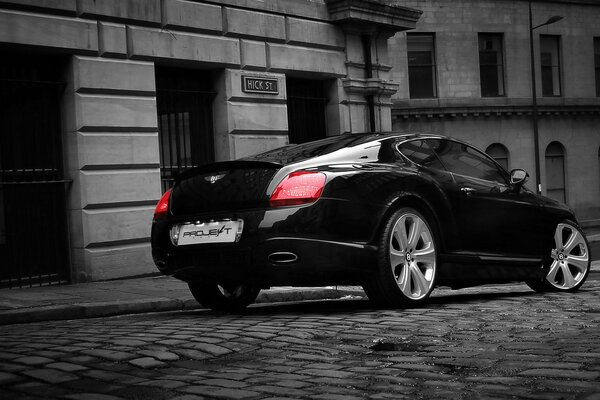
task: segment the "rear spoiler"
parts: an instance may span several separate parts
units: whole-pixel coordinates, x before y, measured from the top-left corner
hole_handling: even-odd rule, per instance
[[[196,167],[194,167],[179,174],[175,178],[175,182],[177,182],[199,174],[210,172],[216,172],[224,170],[250,168],[280,169],[284,165],[273,162],[238,160],[234,160],[232,161],[226,161],[213,163]]]

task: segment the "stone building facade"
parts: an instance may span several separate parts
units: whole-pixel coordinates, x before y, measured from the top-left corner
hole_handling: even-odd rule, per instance
[[[395,130],[412,130],[446,134],[468,141],[489,152],[509,168],[524,168],[531,174],[529,187],[535,190],[535,143],[532,122],[531,60],[529,42],[529,4],[531,4],[539,133],[538,146],[541,193],[565,202],[571,206],[584,226],[600,225],[600,23],[600,2],[587,0],[518,1],[496,0],[408,0],[401,4],[424,11],[415,29],[395,35],[389,42],[389,52],[392,66],[391,77],[400,87],[393,96],[392,125]],[[554,15],[563,19],[535,28],[545,23]]]
[[[351,132],[391,129],[391,97],[398,85],[390,82],[386,40],[400,30],[413,29],[421,13],[417,10],[374,0],[213,0],[17,0],[0,2],[0,238],[0,286],[20,286],[47,282],[99,280],[155,272],[149,249],[150,220],[156,203],[176,172],[204,162],[235,159],[286,144],[291,140],[305,141],[304,131],[316,137]]]

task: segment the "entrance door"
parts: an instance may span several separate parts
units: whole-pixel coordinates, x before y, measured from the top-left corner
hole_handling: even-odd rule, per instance
[[[299,144],[326,137],[327,129],[325,107],[327,103],[323,81],[292,78],[286,78],[287,99],[289,143]]]
[[[214,161],[212,103],[215,93],[210,90],[212,83],[210,73],[202,71],[170,68],[157,68],[156,73],[160,155],[160,164],[162,188],[163,192],[172,186],[176,175],[190,168],[209,163]]]
[[[66,227],[65,184],[63,173],[61,134],[59,115],[60,98],[64,85],[59,79],[62,67],[57,63],[50,62],[48,58],[40,59],[4,54],[0,72],[0,287],[17,287],[66,282],[70,277]]]

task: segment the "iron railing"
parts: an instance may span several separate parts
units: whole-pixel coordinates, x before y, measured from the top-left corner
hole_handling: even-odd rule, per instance
[[[53,71],[46,61],[41,68],[39,62],[16,56],[0,64],[0,287],[18,287],[69,282],[70,270],[67,243],[67,227],[65,195],[65,187],[70,181],[65,179],[63,173],[62,148],[59,105],[64,83],[46,78]]]

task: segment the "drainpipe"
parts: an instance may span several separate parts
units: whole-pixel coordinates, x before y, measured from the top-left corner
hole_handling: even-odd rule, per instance
[[[371,56],[371,35],[364,34],[366,35],[362,35],[362,41],[364,54],[365,64],[365,76],[368,80],[373,77],[373,68]],[[365,96],[369,112],[369,118],[370,132],[376,132],[375,113],[374,94]]]

